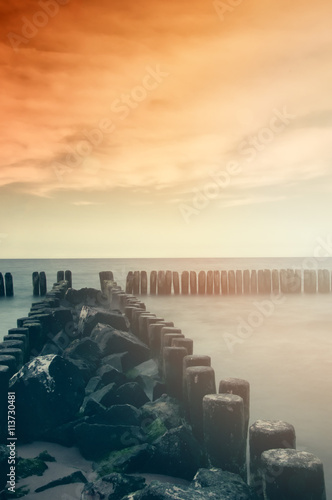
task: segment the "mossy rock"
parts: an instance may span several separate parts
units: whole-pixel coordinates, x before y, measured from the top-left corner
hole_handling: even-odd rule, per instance
[[[56,459],[52,456],[45,450],[46,451],[41,452],[36,458],[41,460],[45,462],[56,462]]]
[[[146,441],[151,444],[157,439],[166,433],[168,430],[161,419],[157,417],[146,429]]]
[[[47,464],[39,458],[29,459],[19,458],[17,464],[17,477],[21,479],[36,475],[41,477],[48,468]]]
[[[147,472],[151,471],[151,461],[153,461],[154,447],[148,444],[134,446],[117,451],[112,452],[105,458],[97,462],[95,462],[93,466],[97,473],[98,477],[102,477],[115,472],[120,473],[125,473],[129,474],[132,473]]]

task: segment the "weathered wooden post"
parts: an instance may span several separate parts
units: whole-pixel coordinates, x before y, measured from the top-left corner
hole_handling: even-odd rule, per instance
[[[148,290],[148,283],[147,272],[145,271],[141,271],[141,293],[142,295],[146,295]]]
[[[8,297],[12,297],[14,296],[13,277],[11,273],[7,272],[5,275],[5,282],[6,296]]]
[[[210,466],[216,467],[226,471],[241,475],[244,480],[246,480],[246,457],[243,451],[245,448],[246,441],[244,433],[244,412],[243,399],[239,396],[232,394],[210,394],[203,397],[203,417],[204,441]]]
[[[264,495],[264,500],[326,500],[325,484],[323,464],[317,457],[310,453],[291,449],[273,449],[268,451],[263,452],[261,459],[262,465],[262,475]]]
[[[160,357],[161,349],[161,332],[163,327],[174,327],[174,323],[172,322],[161,321],[157,323],[150,323],[148,327],[149,345],[150,347],[151,357],[155,359]]]
[[[18,348],[11,348],[7,347],[9,348],[4,348],[0,350],[0,355],[3,356],[11,356],[15,357],[16,363],[16,370],[19,371],[22,367],[24,363],[24,354],[22,350]]]
[[[273,270],[272,271],[272,290],[273,294],[278,295],[280,291],[280,287],[279,282],[280,284],[279,271],[275,269]]]
[[[156,295],[157,287],[157,271],[151,271],[150,276],[150,294],[152,295]]]
[[[4,297],[5,295],[5,288],[3,275],[4,274],[0,273],[0,297]]]
[[[291,294],[297,293],[301,293],[302,285],[302,280],[301,271],[299,270],[288,269],[287,271],[288,287],[288,293],[293,293]]]
[[[227,271],[221,271],[221,287],[222,295],[227,295],[228,293],[228,278]]]
[[[193,355],[193,340],[188,338],[184,338],[176,337],[177,338],[173,338],[172,341],[171,346],[178,347],[182,347],[186,348],[187,352],[187,355]]]
[[[281,269],[280,272],[280,289],[282,294],[288,294],[288,277],[287,272],[285,269]]]
[[[246,295],[250,294],[250,274],[249,270],[244,270],[243,275],[243,291]]]
[[[236,292],[238,295],[242,295],[243,291],[243,286],[242,271],[240,270],[236,270]]]
[[[188,403],[189,416],[193,431],[193,433],[198,439],[203,440],[203,396],[216,393],[215,378],[215,373],[213,368],[205,366],[195,366],[187,368],[185,373],[187,394],[186,398]]]
[[[221,271],[215,270],[213,274],[214,288],[214,293],[215,295],[219,295],[220,294],[221,286],[221,279],[220,272]]]
[[[180,290],[179,273],[175,271],[174,273],[173,271],[173,282],[174,294],[179,296]]]
[[[128,294],[132,294],[133,292],[133,272],[131,271],[129,271],[126,278],[126,285],[125,292]]]
[[[213,294],[214,276],[212,271],[208,271],[207,273],[206,282],[206,291],[207,295],[211,295]]]
[[[23,323],[23,327],[28,329],[29,332],[28,337],[29,335],[30,352],[34,354],[35,356],[38,353],[42,346],[42,327],[40,322],[32,320],[28,320]]]
[[[58,284],[60,281],[64,281],[65,277],[65,275],[64,271],[58,271],[57,274],[57,278],[56,280]]]
[[[271,270],[267,269],[266,269],[262,272],[264,273],[265,291],[266,294],[271,294],[272,282]]]
[[[184,295],[188,295],[189,291],[189,273],[188,271],[184,271],[181,275],[181,293]]]
[[[236,378],[226,378],[221,380],[219,384],[219,394],[234,394],[241,397],[243,399],[244,407],[244,424],[245,440],[248,434],[248,429],[250,414],[250,385],[248,381],[242,379]]]
[[[206,289],[206,275],[205,271],[200,271],[198,274],[198,293],[201,295],[205,295]]]
[[[258,285],[257,272],[256,270],[252,270],[251,273],[251,294],[257,294],[258,292]]]
[[[69,282],[68,283],[68,288],[72,288],[72,272],[70,270],[66,270],[65,273],[65,281]]]
[[[147,343],[147,326],[146,319],[151,317],[154,321],[156,319],[156,315],[151,313],[147,313],[143,312],[144,313],[140,315],[138,319],[138,326],[139,324],[137,335],[138,337],[142,342]]]
[[[40,296],[45,296],[47,292],[47,284],[46,273],[44,272],[40,272],[39,277],[40,292]]]
[[[9,371],[9,377],[11,378],[17,371],[17,366],[16,359],[14,356],[10,355],[2,355],[0,350],[0,366],[4,366],[8,367]]]
[[[8,394],[9,387],[10,371],[8,367],[4,365],[0,365],[0,442],[4,443],[6,439],[8,431],[8,407],[10,402]],[[7,444],[9,447],[9,443],[7,440]],[[15,408],[15,406],[12,407]],[[13,413],[10,414],[13,415]]]
[[[228,271],[228,283],[229,293],[230,295],[234,295],[235,294],[236,286],[235,273],[233,270],[229,270],[231,271]]]
[[[168,295],[170,295],[172,291],[172,272],[169,270],[167,270],[165,274],[165,293]]]
[[[39,296],[39,273],[37,272],[33,272],[32,275],[33,294],[33,296]]]
[[[250,427],[249,432],[250,467],[250,484],[254,489],[259,498],[263,498],[263,488],[261,472],[262,467],[261,456],[263,452],[271,449],[284,448],[296,448],[296,439],[294,427],[286,422],[282,421],[258,420]]]
[[[197,275],[195,271],[190,271],[190,291],[191,295],[196,294],[197,294]]]
[[[166,291],[166,278],[165,271],[158,271],[158,294],[160,295],[164,295]]]
[[[304,270],[304,293],[316,293],[317,287],[317,276],[316,271],[312,270]]]
[[[168,395],[177,399],[180,400],[182,399],[182,387],[183,365],[183,359],[187,354],[187,350],[183,347],[164,347],[163,351],[164,365],[164,373],[166,386]]]
[[[264,294],[265,292],[265,286],[264,271],[262,270],[258,270],[258,293],[260,294]]]
[[[330,291],[330,275],[329,271],[325,269],[326,270],[319,269],[318,272],[318,292],[321,293],[329,293]]]
[[[134,273],[133,280],[133,294],[135,295],[139,295],[140,293],[140,273],[139,271],[135,271]]]
[[[171,347],[173,339],[183,339],[185,338],[183,334],[181,333],[163,333],[162,338],[162,349],[164,349],[166,347]]]
[[[211,367],[211,357],[206,355],[187,355],[183,360],[183,376],[182,380],[183,386],[183,398],[185,410],[188,418],[189,416],[189,412],[187,394],[187,386],[186,369],[190,367],[197,366],[206,366]]]

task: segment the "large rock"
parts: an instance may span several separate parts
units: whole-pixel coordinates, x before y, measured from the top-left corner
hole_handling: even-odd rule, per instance
[[[213,468],[214,469],[199,469],[193,480],[192,485],[195,489],[208,488],[209,491],[212,490],[220,494],[222,499],[227,500],[254,500],[253,494],[250,488],[239,475]]]
[[[119,405],[129,404],[137,408],[139,408],[149,401],[149,399],[142,388],[138,384],[134,382],[129,382],[122,385],[117,389],[115,396],[115,403]]]
[[[113,450],[121,450],[127,447],[129,443],[140,444],[144,441],[144,438],[139,427],[127,426],[122,425],[116,426],[112,425],[94,424],[83,423],[75,426],[75,435],[78,447],[84,458],[95,460],[99,459],[107,455]]]
[[[142,489],[145,487],[145,480],[143,477],[126,475],[117,473],[112,473],[93,483],[86,484],[83,490],[81,500],[90,500],[94,498],[98,499],[121,500],[124,496]]]
[[[152,472],[153,470],[154,447],[148,444],[144,444],[140,445],[135,445],[120,451],[114,451],[105,459],[94,464],[94,468],[100,478],[108,474],[115,472],[127,473]],[[131,444],[135,443],[135,439],[131,439]],[[128,446],[130,446],[130,442],[128,442]]]
[[[82,375],[87,383],[92,376],[93,376],[97,369],[100,364],[101,358],[101,352],[98,344],[89,338],[84,338],[75,340],[64,350],[63,355],[64,358],[69,360],[75,364],[81,372]]]
[[[171,429],[153,443],[155,448],[154,465],[154,470],[157,473],[178,477],[189,480],[193,478],[201,464],[201,447],[192,434],[188,427],[182,426],[177,428]]]
[[[131,498],[134,500],[168,500],[172,499],[183,500],[225,500],[222,496],[210,490],[195,490],[189,487],[170,484],[171,483],[162,483],[158,481],[152,481],[148,486],[141,491],[130,497],[125,497],[123,500]],[[243,500],[239,498],[236,500]]]
[[[78,326],[78,331],[80,335],[84,337],[89,336],[95,326],[99,323],[110,326],[115,329],[127,332],[129,329],[130,324],[127,318],[119,311],[107,311],[95,308],[92,308],[87,306],[83,306],[80,314]]]
[[[85,413],[86,408],[90,401],[92,400],[96,402],[105,407],[109,407],[116,403],[116,393],[117,385],[112,383],[96,391],[85,397],[81,409],[81,413]]]
[[[184,415],[183,410],[177,401],[164,393],[160,398],[153,402],[149,402],[144,405],[141,409],[142,413],[142,421],[149,422],[151,423],[157,419],[163,422],[163,423],[167,429],[178,427],[182,425],[184,421]]]
[[[65,299],[69,304],[74,305],[84,304],[90,306],[109,306],[109,300],[107,296],[103,294],[100,290],[92,288],[83,288],[79,290],[69,288],[65,295]]]
[[[88,420],[88,423],[95,423],[111,425],[121,425],[139,427],[141,424],[141,415],[140,410],[133,406],[127,404],[123,405],[114,405],[109,408],[105,408],[100,405],[94,408],[94,412],[89,414],[92,415]]]
[[[122,359],[122,364],[124,371],[126,371],[141,363],[150,359],[150,349],[135,336],[129,332],[126,332],[113,329],[107,325],[99,324],[92,330],[91,338],[97,342],[102,352],[102,356],[108,356],[112,354],[128,352]]]
[[[18,438],[26,441],[40,439],[46,432],[56,428],[74,419],[83,401],[85,384],[78,369],[70,362],[57,355],[50,355],[37,357],[22,368],[10,381],[10,391],[16,392],[16,429]]]

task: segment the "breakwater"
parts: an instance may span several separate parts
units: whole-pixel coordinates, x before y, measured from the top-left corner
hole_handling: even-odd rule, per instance
[[[161,295],[179,294],[188,295],[212,295],[273,294],[296,294],[305,293],[309,294],[320,293],[331,293],[332,289],[331,285],[332,281],[331,271],[326,269],[312,270],[290,269],[270,269],[250,270],[241,270],[187,271],[180,273],[176,271],[151,271],[149,277],[147,271],[131,271],[127,274],[126,283],[126,293],[132,293],[136,295],[156,294]]]
[[[67,377],[76,379],[75,394],[83,391],[90,396],[79,408],[84,408],[78,421],[70,411],[65,420],[71,431],[56,437],[78,444],[83,454],[89,456],[99,450],[105,453],[115,446],[117,450],[128,449],[128,443],[135,443],[131,452],[139,456],[135,463],[143,464],[144,471],[178,475],[192,479],[198,469],[216,467],[242,478],[241,487],[247,496],[234,495],[228,498],[253,498],[253,493],[245,488],[247,463],[245,455],[249,417],[249,382],[237,379],[225,379],[217,383],[209,356],[194,353],[194,345],[173,322],[147,311],[144,303],[134,295],[126,293],[114,283],[112,273],[101,273],[101,291],[91,289],[69,290],[67,281],[57,283],[44,300],[34,304],[27,318],[19,318],[17,327],[29,331],[28,336],[33,342],[27,357],[24,342],[15,348],[20,351],[14,371],[29,357],[36,362],[28,370],[40,371],[48,376],[52,371],[63,370]],[[291,472],[296,477],[296,468],[302,469],[305,461],[306,476],[315,485],[314,498],[323,498],[322,464],[315,458],[295,451],[295,429],[283,422],[259,421],[249,430],[250,450],[250,478],[257,495],[262,495],[263,485],[269,486],[271,499],[274,489],[291,487],[286,480]],[[182,407],[184,416],[167,429],[164,421],[148,420],[137,425],[115,430],[115,411],[124,412],[118,403],[130,400],[133,406],[142,412],[151,401],[166,408],[172,403],[162,395],[167,393],[177,404],[172,408],[179,412]],[[45,414],[39,425],[31,423],[23,433],[30,432],[30,439],[40,436],[41,429],[55,439],[55,425],[49,414]],[[57,358],[74,361],[84,379],[83,385],[69,366]],[[272,447],[279,450],[278,455],[260,457]],[[179,455],[174,456],[171,442],[181,444]],[[117,442],[104,439],[109,434],[117,433]],[[10,383],[20,391],[20,383],[14,376]],[[157,434],[157,439],[150,435],[152,423]],[[104,367],[111,362],[118,367],[111,370]],[[26,372],[21,396],[27,389]],[[98,364],[98,352],[95,344],[103,351]],[[74,399],[72,411],[82,402]],[[51,389],[54,378],[50,376],[47,388]],[[128,454],[126,465],[133,460],[133,455]],[[219,487],[225,483],[225,478],[219,477]],[[284,475],[279,471],[282,456]],[[298,486],[298,498],[305,498]],[[56,414],[57,424],[64,416]],[[230,484],[235,477],[229,476],[226,482]],[[84,348],[93,353],[90,358]],[[183,452],[189,446],[189,456]],[[22,331],[15,335],[26,335]],[[26,401],[25,410],[30,409]]]

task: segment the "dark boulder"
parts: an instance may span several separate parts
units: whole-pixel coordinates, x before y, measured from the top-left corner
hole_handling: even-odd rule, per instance
[[[109,454],[108,457],[94,464],[94,468],[100,478],[101,477],[114,472],[125,473],[132,474],[130,473],[151,472],[153,468],[154,447],[148,444],[135,445],[135,439],[131,439],[132,446],[119,451],[115,451]],[[128,439],[128,447],[130,441]]]
[[[92,288],[83,288],[79,290],[69,288],[65,295],[65,299],[69,304],[74,305],[84,304],[90,306],[102,306],[109,307],[109,300],[107,296],[103,294],[100,290]]]
[[[83,490],[81,500],[91,500],[91,498],[110,500],[121,500],[124,496],[142,489],[145,487],[145,480],[143,477],[126,475],[117,473],[112,473],[93,483],[87,483]]]
[[[90,395],[94,392],[102,388],[102,382],[100,377],[99,376],[95,376],[90,379],[85,388],[85,395],[88,396]]]
[[[47,431],[56,428],[74,419],[83,401],[85,384],[77,368],[69,361],[55,355],[36,357],[10,379],[10,391],[16,392],[16,425],[17,437],[23,441],[40,439]]]
[[[98,403],[106,407],[109,407],[116,403],[116,388],[117,390],[116,384],[112,383],[90,394],[89,396],[85,397],[80,411],[85,413],[85,409],[90,400],[93,400]]]
[[[126,371],[143,362],[146,361],[150,358],[150,349],[134,335],[132,333],[116,330],[106,325],[98,324],[93,330],[90,337],[97,342],[102,352],[102,356],[108,356],[112,354],[123,353],[128,353],[122,357],[122,362],[123,370]]]
[[[145,404],[150,401],[144,391],[137,383],[133,382],[129,382],[122,385],[117,389],[115,396],[115,404],[119,405],[123,405],[128,404],[138,408],[142,407]]]
[[[184,414],[182,408],[176,400],[165,394],[160,397],[160,398],[153,402],[149,402],[144,405],[141,409],[142,415],[142,420],[150,420],[151,422],[157,419],[163,422],[163,423],[167,429],[175,428],[181,426],[184,421]]]
[[[101,352],[99,348],[98,344],[89,338],[85,338],[83,339],[76,339],[64,350],[63,355],[64,358],[69,360],[77,366],[81,372],[86,382],[90,379],[97,369],[100,364],[101,358]]]
[[[130,324],[127,318],[119,311],[107,311],[95,308],[92,308],[87,306],[83,306],[80,314],[78,326],[78,331],[80,335],[84,337],[89,336],[95,326],[100,323],[111,326],[112,328],[126,332],[128,332]]]
[[[201,490],[202,488],[208,491],[213,491],[220,494],[221,498],[225,500],[253,500],[254,498],[250,488],[239,475],[218,469],[214,468],[212,469],[199,469],[193,480],[192,485],[193,488]]]
[[[58,486],[71,484],[80,483],[86,484],[87,483],[87,479],[86,478],[81,471],[76,471],[69,475],[52,481],[43,486],[36,489],[35,492],[37,493],[42,492],[46,490],[54,488]]]
[[[123,366],[127,366],[126,365],[125,359],[128,354],[127,352],[123,352],[121,353],[117,353],[106,356],[102,358],[102,364],[105,365],[109,365],[121,372],[125,371],[124,370]]]
[[[172,499],[183,500],[224,500],[222,496],[213,491],[203,490],[195,490],[189,487],[170,484],[171,483],[162,483],[158,481],[152,481],[148,486],[134,496],[134,500],[168,500]],[[124,497],[128,499],[130,497]]]
[[[101,376],[102,383],[106,385],[110,383],[114,383],[118,386],[122,385],[128,382],[128,380],[126,376],[121,372],[116,369],[110,365],[103,365],[98,369],[97,374],[100,378]]]

